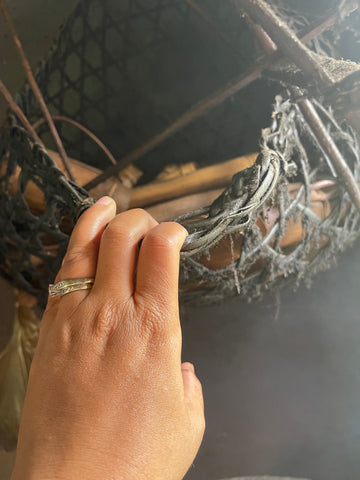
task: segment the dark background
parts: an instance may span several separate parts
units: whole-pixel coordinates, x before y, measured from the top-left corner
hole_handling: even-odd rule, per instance
[[[295,292],[282,292],[278,316],[276,301],[273,297],[267,297],[261,302],[248,305],[234,299],[218,307],[187,310],[182,317],[184,337],[184,359],[195,362],[197,373],[203,384],[206,410],[207,428],[204,442],[194,466],[188,475],[189,480],[211,480],[239,475],[264,474],[297,476],[317,480],[355,480],[359,478],[360,464],[360,362],[359,281],[360,275],[359,243],[341,257],[337,268],[316,276],[311,289],[301,288]]]

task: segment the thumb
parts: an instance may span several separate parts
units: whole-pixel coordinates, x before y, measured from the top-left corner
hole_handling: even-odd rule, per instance
[[[186,362],[181,365],[184,388],[185,400],[187,404],[193,421],[196,426],[200,429],[203,434],[205,428],[204,405],[202,389],[201,383],[195,374],[195,370],[193,364]]]

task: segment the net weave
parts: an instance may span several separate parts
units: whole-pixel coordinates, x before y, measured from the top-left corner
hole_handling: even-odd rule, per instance
[[[277,290],[285,284],[291,283],[296,286],[304,278],[310,281],[312,275],[333,265],[338,254],[351,244],[359,234],[359,213],[350,200],[344,186],[338,185],[336,196],[336,205],[324,221],[311,210],[311,187],[318,179],[331,178],[332,165],[297,106],[291,99],[278,96],[274,108],[272,125],[263,131],[261,142],[262,150],[254,167],[235,175],[231,185],[213,205],[194,214],[209,216],[210,220],[194,221],[192,213],[177,219],[191,232],[188,252],[183,253],[182,284],[197,283],[199,290],[182,293],[185,300],[206,303],[215,302],[235,294],[247,300],[261,297],[267,291]],[[326,122],[332,137],[352,168],[355,177],[358,182],[360,163],[358,138],[349,127],[340,127],[329,110],[325,109],[318,101],[313,100],[316,109]],[[208,268],[195,260],[209,254],[209,246],[227,235],[242,235],[240,256],[224,268],[215,270]],[[256,221],[260,218],[266,220],[267,208],[263,208],[263,196],[254,200],[254,194],[258,193],[272,160],[276,160],[280,166],[276,187],[266,191],[265,198],[272,196],[271,204],[278,210],[278,219],[266,234],[262,233]],[[281,243],[290,222],[301,219],[304,233],[300,244],[292,248],[282,248]],[[302,185],[294,197],[289,194],[289,182],[293,181],[295,173],[297,179],[302,178]],[[201,238],[201,248],[197,246],[191,235],[197,240]],[[232,248],[236,241],[229,238]]]
[[[3,130],[0,139],[0,156],[1,160],[0,181],[0,203],[1,207],[0,228],[2,234],[0,238],[0,255],[1,273],[17,287],[38,298],[41,308],[46,305],[48,284],[54,279],[54,275],[59,269],[68,244],[69,236],[76,220],[83,211],[92,203],[86,191],[66,179],[46,150],[34,143],[28,133],[18,126],[12,126]],[[42,212],[31,210],[25,198],[30,181],[43,193],[45,211]],[[49,252],[48,245],[53,245]],[[13,181],[15,175],[18,181]]]

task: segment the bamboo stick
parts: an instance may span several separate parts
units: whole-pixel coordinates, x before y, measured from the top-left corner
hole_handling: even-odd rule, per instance
[[[130,202],[130,208],[140,207],[144,207],[162,202],[168,200],[227,186],[231,181],[233,175],[239,171],[252,166],[256,159],[257,153],[247,155],[230,160],[226,162],[199,169],[194,172],[187,175],[170,180],[147,185],[134,188]]]
[[[217,189],[186,196],[161,203],[145,208],[159,223],[162,222],[171,220],[190,211],[210,205],[223,191],[223,189]]]

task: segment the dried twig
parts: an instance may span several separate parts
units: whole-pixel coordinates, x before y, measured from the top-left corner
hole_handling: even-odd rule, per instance
[[[334,81],[313,56],[311,50],[306,47],[284,21],[279,18],[274,12],[268,3],[263,0],[234,0],[235,6],[241,11],[245,10],[255,22],[258,22],[270,36],[276,44],[308,77],[312,78],[316,77],[321,86],[328,87],[332,85]]]
[[[65,168],[71,180],[75,181],[67,155],[59,135],[54,124],[41,92],[37,84],[29,63],[24,52],[21,42],[18,36],[6,4],[5,0],[0,0],[0,10],[11,33],[14,43],[16,47],[23,67],[26,73],[30,86],[47,122],[48,122],[49,128],[57,147]]]
[[[13,99],[11,94],[2,81],[0,79],[0,92],[4,97],[8,105],[12,111],[25,128],[33,137],[36,142],[43,146],[43,143],[21,109],[16,103]]]
[[[276,45],[270,37],[265,31],[259,24],[254,22],[248,15],[245,15],[245,19],[253,31],[255,35],[263,49],[267,54],[271,54],[275,52],[277,50],[277,46]]]
[[[54,115],[52,117],[53,121],[58,122],[65,122],[70,124],[74,126],[85,133],[89,138],[94,141],[105,154],[107,156],[111,163],[115,164],[117,163],[115,158],[113,155],[103,142],[92,132],[87,128],[78,122],[70,118],[64,116]],[[46,119],[42,118],[32,125],[32,128],[36,130],[44,123],[46,122]]]
[[[360,212],[360,191],[357,183],[349,167],[331,136],[328,132],[312,103],[308,98],[301,96],[301,92],[296,88],[294,92],[297,97],[296,101],[304,117],[310,126],[320,144],[331,160],[336,171],[343,181],[346,187],[350,197],[357,208]]]

